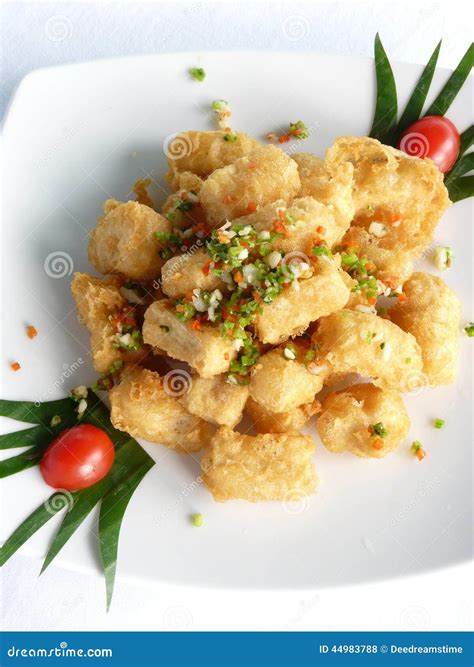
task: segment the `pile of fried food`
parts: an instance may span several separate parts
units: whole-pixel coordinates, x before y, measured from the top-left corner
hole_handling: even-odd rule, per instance
[[[315,414],[321,443],[332,452],[379,458],[394,450],[406,437],[411,424],[400,395],[420,387],[451,383],[455,376],[459,345],[460,303],[450,288],[439,278],[413,270],[413,265],[428,247],[440,217],[450,203],[442,175],[430,160],[410,157],[371,138],[339,137],[322,160],[309,152],[290,156],[274,144],[263,144],[242,133],[186,131],[176,136],[168,148],[170,194],[160,213],[154,209],[143,182],[136,184],[137,201],[105,201],[104,212],[90,238],[89,259],[102,278],[76,273],[71,287],[82,323],[89,329],[94,367],[101,375],[97,387],[109,390],[112,422],[118,429],[187,454],[204,449],[201,462],[204,482],[216,500],[290,500],[314,493],[317,483],[313,460],[314,440],[299,431]],[[235,430],[245,414],[253,421],[254,435]]]

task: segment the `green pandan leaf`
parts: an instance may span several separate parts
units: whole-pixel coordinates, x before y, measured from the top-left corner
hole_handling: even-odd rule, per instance
[[[43,448],[31,447],[30,448],[18,455],[0,461],[0,479],[17,473],[34,466],[39,462],[43,453]]]
[[[399,121],[397,128],[397,134],[398,136],[408,127],[414,122],[419,119],[425,102],[427,97],[436,66],[441,46],[442,40],[440,40],[423,71]]]
[[[460,147],[459,158],[473,145],[474,141],[474,125],[472,125],[460,134]]]
[[[36,445],[44,439],[51,437],[48,431],[45,431],[44,427],[40,426],[34,426],[34,427],[6,434],[0,436],[0,450],[4,450],[9,449],[25,447]]]
[[[447,187],[451,201],[454,202],[460,201],[463,199],[468,198],[474,196],[474,176],[466,176],[464,177],[455,179],[447,184]]]
[[[62,491],[54,493],[31,514],[22,523],[10,536],[0,549],[0,566],[3,566],[16,551],[51,518],[57,513],[69,507],[70,503],[74,500],[75,494]]]
[[[471,43],[465,54],[439,94],[427,111],[425,115],[439,115],[444,116],[454,100],[469,74],[474,64],[474,44]]]
[[[393,136],[397,120],[397,95],[396,86],[392,69],[377,32],[375,39],[374,50],[377,89],[376,94],[376,107],[373,121],[369,136],[377,139],[384,143],[391,143]]]
[[[15,420],[32,424],[41,424],[49,426],[52,418],[57,415],[61,416],[65,414],[72,414],[76,405],[74,401],[70,398],[66,398],[53,401],[44,402],[44,403],[28,401],[13,401],[0,399],[0,416],[7,417]]]
[[[99,544],[101,557],[106,583],[106,589],[107,611],[110,607],[112,598],[116,572],[119,538],[122,521],[129,502],[134,492],[146,474],[153,467],[154,461],[142,450],[146,456],[133,473],[126,477],[109,491],[102,500],[99,521]]]
[[[450,182],[461,176],[463,176],[469,172],[474,169],[474,152],[471,152],[458,159],[452,170],[449,172],[445,178],[445,184],[447,187]]]

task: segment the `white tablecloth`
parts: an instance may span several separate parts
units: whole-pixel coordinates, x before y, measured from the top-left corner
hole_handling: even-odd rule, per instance
[[[199,2],[189,2],[65,3],[3,3],[2,31],[4,45],[0,116],[4,114],[12,93],[24,75],[35,68],[99,58],[136,54],[235,49],[303,50],[352,55],[372,55],[373,35],[379,31],[392,60],[425,63],[440,37],[445,38],[438,64],[453,68],[471,40],[468,17],[461,3],[341,2]],[[469,565],[402,581],[315,592],[243,593],[144,585],[118,579],[112,611],[105,615],[103,583],[96,575],[75,574],[53,564],[38,581],[39,561],[19,554],[2,569],[2,613],[4,630],[89,630],[229,629],[372,630],[393,629],[460,630],[472,627],[472,611],[467,584],[473,577]]]

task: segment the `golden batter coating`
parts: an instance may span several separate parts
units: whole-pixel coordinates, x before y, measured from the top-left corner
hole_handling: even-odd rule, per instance
[[[314,443],[310,437],[300,435],[282,434],[265,434],[254,436],[242,435],[226,427],[221,427],[212,439],[210,449],[205,452],[201,462],[204,482],[217,501],[222,502],[234,499],[241,499],[253,502],[269,500],[294,501],[314,493],[317,485],[317,479],[312,461]]]
[[[294,433],[300,431],[307,422],[316,414],[320,412],[321,404],[317,400],[301,405],[286,412],[271,412],[255,401],[250,397],[246,404],[246,412],[253,421],[254,429],[257,433]]]
[[[341,240],[345,232],[349,227],[354,216],[354,205],[352,194],[354,168],[349,161],[331,165],[311,153],[299,153],[291,157],[297,164],[301,182],[300,197],[310,196],[327,206],[333,211],[336,223],[334,231],[335,243]]]
[[[211,378],[202,378],[193,374],[189,390],[182,398],[182,402],[185,408],[191,413],[211,423],[221,426],[235,427],[241,420],[243,412],[249,393],[248,385],[237,385],[228,383],[226,377],[222,375]]]
[[[320,256],[314,266],[314,275],[308,279],[296,281],[276,297],[272,303],[263,306],[263,311],[257,318],[257,334],[263,343],[278,344],[305,331],[310,323],[324,316],[344,308],[350,296],[350,291],[346,284],[339,267],[339,258],[330,259]]]
[[[328,372],[327,368],[314,367],[318,373],[312,373],[303,362],[304,356],[308,346],[296,339],[287,346],[283,345],[268,352],[260,357],[252,372],[250,384],[250,395],[253,400],[261,405],[266,411],[279,413],[291,411],[299,406],[313,401],[317,393],[322,389],[325,376]]]
[[[182,177],[182,172],[189,172],[202,178],[206,177],[214,171],[232,163],[238,159],[261,146],[260,142],[243,133],[236,133],[236,141],[226,141],[224,137],[228,133],[221,131],[196,131],[193,130],[177,134],[166,146],[166,153],[170,170],[167,175],[167,179],[174,191],[185,186]]]
[[[337,225],[333,210],[312,197],[307,196],[293,200],[292,204],[287,206],[283,200],[278,200],[261,208],[258,212],[244,216],[233,221],[233,224],[252,225],[258,232],[285,229],[285,235],[275,240],[272,248],[286,253],[297,251],[303,252],[311,256],[312,249],[315,244],[323,241],[331,248],[341,239],[342,235]]]
[[[163,260],[159,257],[159,243],[154,236],[155,232],[171,232],[171,223],[148,206],[132,201],[121,203],[114,200],[106,200],[104,207],[104,216],[100,219],[90,238],[88,252],[90,262],[98,271],[104,274],[120,274],[132,280],[141,281],[151,280],[158,275],[163,264]]]
[[[111,406],[111,423],[119,430],[155,443],[162,444],[181,452],[195,452],[208,445],[212,433],[212,427],[205,421],[187,412],[173,392],[172,387],[167,385],[167,380],[160,377],[158,373],[138,367],[126,368],[119,384],[113,387],[109,394]]]
[[[416,339],[420,347],[423,360],[423,370],[432,386],[453,383],[457,371],[460,343],[459,339],[461,311],[461,304],[455,293],[439,278],[423,272],[415,272],[404,285],[404,291],[408,299],[402,304],[398,304],[389,311],[391,320],[405,331],[413,335]]]
[[[245,215],[277,200],[291,201],[298,192],[300,185],[297,166],[280,148],[270,145],[259,148],[230,164],[213,172],[202,185],[200,192],[200,202],[207,216],[208,222],[212,227],[217,227],[227,220],[231,220]]]
[[[421,350],[414,336],[405,332],[391,322],[376,315],[344,309],[321,319],[316,337],[321,342],[321,353],[336,374],[356,373],[362,376],[372,378],[375,385],[388,389],[396,389],[403,392],[409,392],[426,383],[422,368]]]
[[[199,249],[192,253],[188,252],[171,258],[163,265],[161,278],[163,292],[171,298],[176,299],[184,296],[196,289],[211,291],[217,288],[224,290],[225,284],[213,271],[208,269],[210,260],[209,256],[204,249]]]
[[[353,196],[355,208],[355,224],[365,229],[372,237],[372,243],[365,239],[364,253],[387,274],[394,273],[400,263],[407,264],[420,256],[431,240],[435,228],[443,212],[450,204],[442,174],[431,160],[413,157],[371,138],[339,137],[326,154],[326,161],[330,166],[350,161],[354,167],[354,183]],[[405,262],[391,255],[395,252],[408,254]],[[377,257],[375,251],[378,247],[391,252]],[[346,242],[356,242],[349,232]]]
[[[371,384],[359,384],[328,395],[322,402],[322,409],[317,421],[317,430],[323,444],[329,451],[337,453],[347,451],[360,457],[381,458],[397,448],[406,437],[410,427],[410,420],[402,400],[398,392],[391,390],[383,390]]]
[[[72,294],[77,306],[79,321],[86,326],[90,333],[90,339],[91,353],[95,370],[101,373],[107,372],[113,363],[118,360],[125,360],[136,361],[142,358],[147,352],[143,349],[136,352],[122,350],[117,346],[116,333],[110,321],[110,317],[126,306],[127,302],[120,292],[120,281],[117,277],[98,278],[82,273],[75,273],[71,285]]]
[[[170,301],[165,299],[157,301],[150,305],[146,312],[143,327],[143,338],[146,343],[167,353],[170,357],[186,362],[196,370],[201,377],[208,378],[229,371],[230,362],[237,356],[237,349],[232,341],[222,337],[219,328],[208,325],[201,325],[200,329],[193,328],[192,322],[179,320]]]

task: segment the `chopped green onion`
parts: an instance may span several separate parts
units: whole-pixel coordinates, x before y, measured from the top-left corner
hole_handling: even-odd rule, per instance
[[[226,133],[223,138],[224,138],[225,141],[229,142],[233,142],[237,141],[237,135],[235,134]]]
[[[443,428],[445,421],[441,419],[437,418],[435,420],[434,418],[433,424],[434,428],[439,429]]]
[[[470,324],[463,328],[468,337],[474,337],[474,323],[472,322]]]
[[[388,431],[385,428],[382,422],[379,422],[369,427],[370,430],[372,435],[376,435],[382,438],[386,437],[388,435]]]
[[[62,421],[61,416],[57,415],[54,415],[51,420],[50,423],[50,427],[53,428],[59,425],[61,422]]]
[[[202,526],[204,521],[203,516],[201,513],[196,513],[191,516],[191,521],[193,526],[196,527],[200,527]]]
[[[300,120],[295,123],[290,123],[289,128],[288,134],[297,139],[302,140],[307,138],[310,136],[310,132],[304,122]]]
[[[201,82],[205,79],[206,75],[205,70],[202,68],[190,68],[189,70],[189,74],[196,80],[200,82]]]

